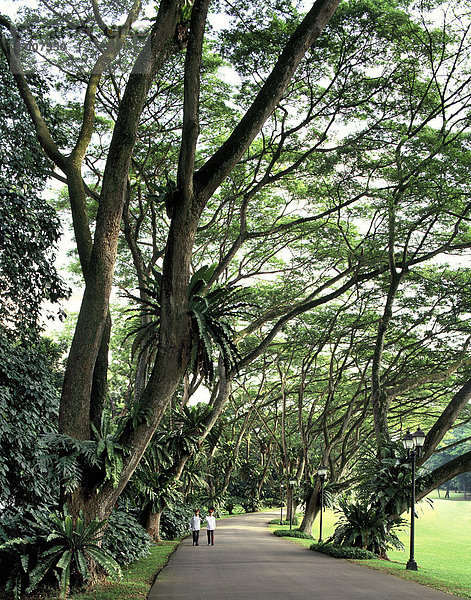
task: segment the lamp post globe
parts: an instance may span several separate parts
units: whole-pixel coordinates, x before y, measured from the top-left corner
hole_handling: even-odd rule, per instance
[[[414,448],[414,436],[409,432],[411,431],[407,430],[402,439],[402,441],[403,445],[406,450],[410,450]]]
[[[420,427],[412,434],[415,442],[415,446],[418,448],[423,448],[425,442],[426,434],[422,431]]]

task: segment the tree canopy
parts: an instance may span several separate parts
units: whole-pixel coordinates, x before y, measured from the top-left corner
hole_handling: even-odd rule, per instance
[[[424,460],[432,454],[449,429],[469,418],[469,270],[465,264],[471,247],[469,189],[469,34],[460,1],[442,15],[440,1],[420,9],[407,2],[317,0],[307,10],[288,0],[259,3],[163,0],[154,6],[136,2],[61,2],[39,2],[39,11],[23,6],[16,24],[0,16],[0,44],[22,103],[21,118],[32,124],[52,175],[66,184],[67,195],[60,201],[70,212],[85,291],[68,355],[59,410],[59,433],[78,444],[94,441],[108,419],[112,420],[108,440],[120,457],[107,467],[97,461],[82,465],[84,479],[66,495],[74,515],[83,508],[87,520],[108,515],[167,418],[168,407],[184,410],[193,392],[205,382],[211,400],[191,448],[179,454],[178,478],[195,457],[228,405],[235,411],[231,439],[221,439],[219,462],[233,472],[242,442],[255,426],[263,454],[259,492],[272,464],[306,482],[309,520],[316,513],[318,485],[312,485],[313,460],[326,462],[338,490],[348,486],[366,438],[373,436],[378,453],[418,420],[429,427]],[[128,369],[127,389],[113,389],[113,408],[109,401],[109,343],[117,357],[109,299],[115,286],[127,297],[131,320],[123,339],[122,363]],[[423,490],[471,466],[469,452],[429,476]],[[43,89],[53,108],[43,106],[31,72],[49,82]],[[219,479],[220,491],[228,490],[229,477]],[[222,14],[226,25],[216,26]]]

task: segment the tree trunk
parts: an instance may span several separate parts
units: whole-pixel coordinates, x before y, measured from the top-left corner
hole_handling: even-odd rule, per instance
[[[150,510],[147,512],[145,520],[145,528],[147,532],[154,542],[161,542],[160,531],[160,524],[162,513],[165,507],[162,507],[158,512],[154,512]]]
[[[383,387],[381,375],[383,351],[386,337],[392,316],[392,309],[397,292],[404,273],[398,273],[395,268],[394,263],[394,259],[390,256],[390,265],[391,279],[387,297],[382,316],[379,321],[375,343],[373,357],[371,383],[371,403],[373,415],[376,440],[379,449],[390,439],[388,425],[389,399]],[[392,248],[390,248],[390,255],[393,255]],[[394,242],[390,240],[392,246]]]
[[[320,509],[320,485],[318,481],[317,481],[309,497],[303,519],[299,527],[300,530],[307,534],[311,534],[313,525],[316,517]]]

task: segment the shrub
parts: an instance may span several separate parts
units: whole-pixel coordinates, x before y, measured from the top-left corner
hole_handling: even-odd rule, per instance
[[[392,519],[385,515],[381,507],[362,503],[357,504],[345,501],[339,503],[340,509],[336,511],[342,513],[334,533],[329,540],[340,546],[355,547],[367,549],[380,556],[385,556],[387,549],[393,547],[403,550],[403,545],[393,530],[406,522],[400,518]]]
[[[185,535],[189,532],[189,524],[191,517],[193,514],[193,508],[188,505],[182,505],[180,506],[175,506],[171,509],[167,508],[162,512],[160,527],[160,532],[162,539],[170,540],[179,538]]]
[[[129,564],[147,555],[149,552],[152,541],[150,537],[145,530],[140,524],[134,514],[124,510],[115,510],[109,519],[107,528],[104,534],[102,547],[121,565]]]
[[[89,579],[89,561],[95,561],[106,573],[121,576],[120,565],[98,544],[100,534],[106,522],[95,519],[86,526],[81,514],[77,519],[75,525],[65,506],[63,513],[51,513],[46,520],[36,514],[36,520],[42,529],[41,535],[36,537],[27,536],[9,540],[0,546],[0,553],[6,552],[13,561],[11,574],[6,586],[13,594],[16,599],[20,599],[26,584],[26,594],[34,591],[38,584],[49,578],[53,572],[59,582],[60,592],[59,598],[66,599],[70,583],[83,583]],[[30,560],[34,557],[34,566]]]
[[[30,506],[16,507],[11,507],[6,508],[1,517],[0,528],[0,562],[1,566],[0,573],[0,589],[4,588],[7,592],[11,592],[14,598],[21,598],[24,591],[29,583],[28,571],[37,564],[39,554],[47,548],[41,536],[45,531],[40,523],[48,519],[50,510],[46,507],[34,507]]]
[[[313,543],[310,547],[311,550],[329,555],[336,558],[344,558],[360,560],[366,560],[376,558],[378,558],[376,554],[368,550],[361,548],[345,546],[339,546],[334,544],[324,543]]]
[[[263,507],[263,501],[257,498],[247,498],[241,500],[241,504],[243,508],[246,513],[255,512],[260,511]]]
[[[231,515],[234,514],[235,510],[237,506],[242,506],[242,498],[235,496],[229,496],[228,498],[224,500],[223,506],[227,513]]]
[[[300,529],[295,529],[293,530],[276,530],[273,532],[275,536],[281,537],[291,537],[303,539],[313,539],[312,535],[299,530]]]

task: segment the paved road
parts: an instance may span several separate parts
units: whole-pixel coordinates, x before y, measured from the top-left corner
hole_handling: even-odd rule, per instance
[[[168,564],[159,575],[149,594],[149,600],[392,600],[453,600],[454,596],[341,560],[307,550],[269,532],[266,525],[269,520],[276,517],[278,513],[259,513],[238,516],[218,521],[214,546],[206,546],[206,531],[202,529],[199,547],[193,547],[191,538],[185,539],[171,558]]]

